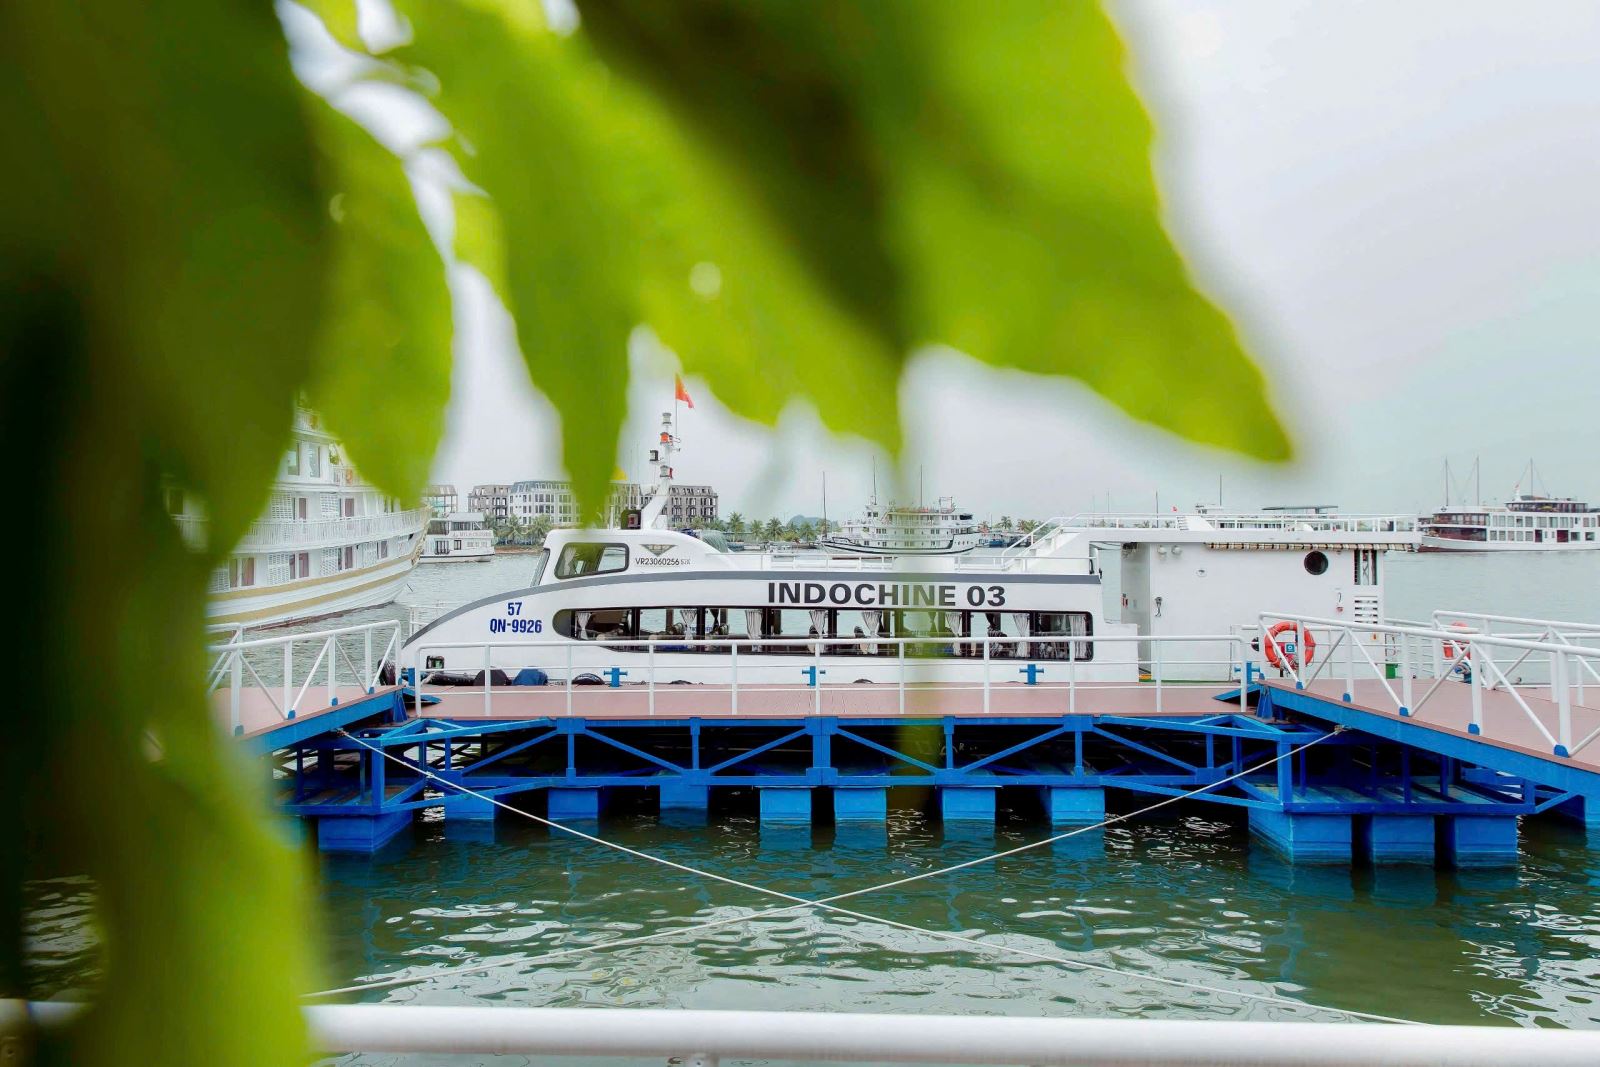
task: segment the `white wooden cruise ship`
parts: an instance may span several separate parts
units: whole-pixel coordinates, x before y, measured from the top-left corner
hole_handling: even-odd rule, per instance
[[[1421,546],[1424,551],[1562,551],[1600,549],[1600,508],[1577,499],[1521,494],[1501,506],[1459,505],[1439,509],[1425,520],[1422,529]]]
[[[940,498],[934,507],[902,506],[894,503],[882,504],[874,497],[861,518],[842,523],[837,533],[818,540],[817,548],[830,554],[881,556],[917,556],[959,554],[974,550],[982,540],[974,515],[955,506],[953,498]]]
[[[421,535],[429,514],[426,508],[407,509],[363,480],[314,412],[302,408],[296,411],[291,444],[282,459],[266,512],[252,525],[225,564],[212,573],[207,621],[215,624],[261,626],[294,622],[391,602],[400,591],[415,566],[423,546]],[[207,533],[204,519],[180,491],[171,490],[167,506],[187,538],[202,543]]]

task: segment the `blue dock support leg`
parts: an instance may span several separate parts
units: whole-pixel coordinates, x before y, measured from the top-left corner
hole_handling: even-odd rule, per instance
[[[1502,815],[1493,816],[1457,815],[1445,817],[1443,830],[1447,849],[1454,866],[1461,868],[1473,868],[1515,866],[1518,858],[1517,817]]]
[[[1052,826],[1090,825],[1103,821],[1106,813],[1104,787],[1064,787],[1042,786],[1040,792],[1047,818]]]
[[[403,830],[410,826],[413,813],[410,809],[377,814],[319,817],[317,829],[318,847],[323,852],[350,852],[370,854],[379,851]]]
[[[444,796],[443,801],[444,814],[447,821],[453,820],[491,822],[495,819],[497,808],[488,798],[458,793]]]
[[[1302,814],[1252,807],[1249,811],[1249,825],[1253,833],[1290,861],[1299,864],[1349,864],[1352,856],[1352,821],[1349,815],[1325,814]]]
[[[996,805],[996,789],[946,786],[939,789],[942,819],[946,822],[972,822],[983,821],[992,825],[995,819]]]
[[[812,818],[812,790],[808,787],[761,787],[759,791],[760,797],[760,820],[762,824],[783,825],[810,825]]]
[[[558,821],[589,819],[598,819],[601,808],[601,790],[597,788],[549,788],[548,793],[548,818]]]
[[[1431,866],[1435,860],[1435,819],[1429,815],[1380,814],[1372,816],[1365,832],[1365,850],[1368,858],[1374,865],[1405,864],[1425,864]]]
[[[662,782],[659,788],[659,807],[661,811],[696,812],[705,812],[709,805],[709,787],[705,785],[689,784],[678,778],[668,778]]]
[[[887,789],[879,787],[856,788],[852,787],[840,787],[833,790],[834,815],[836,823],[885,823],[887,818]]]

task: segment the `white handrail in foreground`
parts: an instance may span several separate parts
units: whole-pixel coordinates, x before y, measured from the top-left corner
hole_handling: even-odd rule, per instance
[[[227,687],[229,694],[230,725],[235,736],[242,732],[241,707],[247,673],[267,700],[283,720],[294,719],[321,671],[324,675],[327,706],[338,704],[338,663],[343,658],[350,681],[368,693],[374,692],[384,664],[399,655],[402,625],[397,621],[382,621],[308,632],[244,640],[242,628],[226,643],[211,646],[207,651],[217,657],[207,677],[208,693]],[[248,653],[268,650],[281,649],[281,698],[273,696],[274,687],[265,683]],[[314,645],[315,653],[299,687],[295,687],[295,645]],[[359,666],[340,638],[361,638],[362,656]],[[375,646],[374,637],[382,637],[383,645]]]
[[[1366,659],[1402,717],[1413,716],[1453,673],[1467,667],[1466,681],[1471,690],[1470,734],[1483,733],[1484,692],[1506,692],[1540,734],[1550,743],[1554,755],[1569,758],[1600,737],[1600,726],[1574,742],[1572,719],[1574,684],[1582,701],[1581,675],[1575,669],[1593,670],[1592,661],[1600,661],[1600,648],[1549,640],[1533,640],[1438,627],[1358,622],[1301,615],[1264,612],[1259,616],[1264,629],[1270,629],[1270,619],[1294,625],[1296,635],[1305,632],[1337,635],[1330,649],[1360,633],[1395,639],[1401,656],[1400,677],[1402,692],[1397,695],[1369,655]],[[1522,653],[1514,666],[1534,655],[1548,658],[1550,668],[1549,699],[1556,705],[1557,721],[1554,735],[1535,713],[1492,654],[1498,649]],[[1411,660],[1410,643],[1414,638],[1431,647],[1433,684],[1418,702],[1411,704],[1411,679],[1423,669]],[[1307,672],[1306,664],[1295,657],[1283,657],[1288,675],[1302,688],[1317,676],[1327,661]],[[1348,700],[1355,678],[1354,664],[1346,662],[1346,695]],[[1547,687],[1523,685],[1523,690]],[[1268,643],[1278,644],[1267,632]]]
[[[909,671],[950,666],[982,667],[981,679],[970,687],[936,682],[945,691],[982,690],[984,712],[990,712],[994,669],[1002,664],[1014,664],[1033,657],[1032,646],[1064,646],[1066,657],[1042,660],[1058,670],[1065,668],[1067,681],[1040,685],[1040,689],[1066,689],[1068,713],[1076,713],[1078,688],[1131,687],[1154,693],[1155,711],[1162,711],[1165,690],[1203,689],[1232,684],[1231,676],[1244,673],[1247,653],[1243,634],[1197,635],[1043,635],[884,637],[833,637],[782,635],[708,638],[686,636],[609,639],[580,642],[565,638],[513,638],[490,640],[417,642],[402,667],[417,683],[419,696],[480,691],[484,716],[493,715],[493,652],[517,649],[559,649],[565,652],[564,676],[557,682],[566,689],[566,714],[572,715],[576,672],[601,673],[609,669],[591,664],[574,668],[573,650],[585,648],[646,653],[642,682],[649,715],[654,714],[658,670],[668,669],[673,677],[695,670],[713,673],[727,672],[730,713],[738,714],[740,691],[751,686],[740,681],[738,654],[741,647],[748,654],[760,652],[763,646],[809,646],[809,653],[782,656],[796,667],[803,663],[817,670],[809,685],[791,690],[810,694],[813,714],[821,715],[823,692],[860,691],[855,683],[823,683],[823,653],[830,648],[857,649],[864,644],[895,649],[895,680],[872,684],[897,687],[899,714],[904,714]],[[1148,645],[1152,651],[1152,682],[1080,682],[1080,671],[1106,665],[1094,659],[1077,659],[1071,646]],[[1179,662],[1195,665],[1227,665],[1229,680],[1182,682],[1162,679],[1161,647],[1167,645],[1224,644],[1230,649],[1227,660],[1193,659]],[[482,680],[469,686],[426,687],[431,671],[480,673]],[[907,657],[907,649],[945,646],[960,644],[981,652],[979,656]],[[426,667],[429,652],[482,652],[469,662],[449,667]],[[727,650],[727,661],[695,662],[686,657]],[[864,664],[887,665],[889,658],[875,655],[846,658]],[[660,664],[656,651],[667,646],[684,653]],[[993,654],[995,648],[1023,650],[1000,659]],[[1115,664],[1137,670],[1136,659]],[[762,685],[764,692],[785,691]]]
[[[326,1053],[354,1052],[652,1058],[678,1057],[691,1065],[712,1065],[725,1058],[788,1061],[1075,1065],[1079,1067],[1436,1067],[1499,1067],[1520,1062],[1549,1067],[1591,1067],[1600,1060],[1600,1031],[1487,1026],[1109,1019],[702,1010],[375,1005],[305,1007],[314,1046]],[[56,1027],[82,1010],[74,1004],[0,1001],[0,1038],[25,1038],[31,1026]]]

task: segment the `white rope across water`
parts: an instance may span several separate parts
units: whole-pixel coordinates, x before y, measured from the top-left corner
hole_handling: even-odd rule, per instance
[[[340,735],[439,784],[590,843],[692,875],[791,902],[786,906],[750,910],[735,916],[649,934],[487,964],[442,969],[330,989],[305,995],[314,998],[406,985],[444,977],[459,977],[512,967],[520,967],[602,950],[640,945],[689,934],[697,934],[757,919],[815,909],[993,952],[1206,993],[1295,1008],[1321,1011],[1369,1021],[1421,1025],[1413,1020],[1310,1003],[1281,996],[1230,989],[1122,969],[914,925],[837,906],[837,902],[898,887],[996,861],[1142,816],[1264,770],[1317,744],[1332,734],[1325,734],[1254,765],[1187,792],[1172,796],[1143,808],[996,853],[820,899],[805,898],[684,864],[592,835],[559,822],[523,811],[494,797],[439,776],[429,768],[393,754],[342,729]]]

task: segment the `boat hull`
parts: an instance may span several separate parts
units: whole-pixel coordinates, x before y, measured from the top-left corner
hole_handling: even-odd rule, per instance
[[[1600,542],[1495,542],[1471,541],[1425,534],[1420,538],[1419,552],[1471,552],[1480,553],[1600,551]]]
[[[410,554],[369,567],[337,575],[292,582],[256,589],[243,589],[215,595],[208,603],[207,622],[214,625],[274,626],[320,618],[360,608],[375,607],[393,602],[418,562],[416,554]]]

